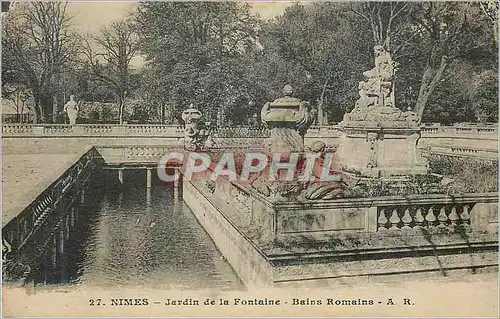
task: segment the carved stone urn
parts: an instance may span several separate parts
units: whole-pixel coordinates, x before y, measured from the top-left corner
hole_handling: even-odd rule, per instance
[[[304,136],[314,120],[314,113],[311,109],[310,104],[297,98],[293,97],[293,88],[289,85],[285,85],[282,91],[283,96],[272,102],[265,103],[261,111],[261,120],[271,132],[270,144],[267,151],[274,152],[304,152]]]

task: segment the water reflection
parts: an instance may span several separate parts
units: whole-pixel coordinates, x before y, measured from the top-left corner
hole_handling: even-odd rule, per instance
[[[79,199],[73,206],[52,222],[53,227],[45,227],[31,246],[42,252],[32,263],[32,280],[37,284],[63,283],[90,286],[126,286],[168,289],[168,288],[191,289],[213,288],[222,289],[241,289],[242,285],[229,264],[225,262],[210,238],[183,201],[180,189],[168,184],[162,184],[157,181],[148,189],[145,184],[146,176],[144,171],[125,171],[124,176],[125,185],[121,186],[117,181],[116,172],[108,172],[107,177],[99,179],[78,195]]]

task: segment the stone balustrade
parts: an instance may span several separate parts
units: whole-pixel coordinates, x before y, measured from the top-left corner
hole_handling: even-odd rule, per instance
[[[497,140],[498,136],[497,125],[486,125],[482,126],[478,125],[458,125],[458,124],[454,126],[440,126],[436,125],[432,126],[423,126],[421,131],[421,135],[423,138],[430,137],[453,137],[474,138],[483,139],[488,138]]]
[[[140,146],[122,145],[104,146],[96,147],[108,165],[127,164],[135,164],[140,163],[146,165],[157,164],[162,156],[174,151],[182,152],[184,147],[180,144],[176,145],[171,145],[167,146],[163,145],[148,145]]]
[[[468,193],[451,195],[445,194],[420,194],[401,196],[384,196],[360,198],[347,198],[327,200],[313,200],[301,202],[293,201],[275,201],[261,194],[253,188],[238,181],[230,182],[221,177],[217,182],[215,196],[230,204],[233,209],[225,213],[236,224],[244,228],[251,224],[260,225],[259,232],[269,234],[268,240],[293,236],[310,236],[321,240],[333,234],[345,233],[349,234],[358,233],[372,234],[387,231],[389,235],[409,231],[415,235],[421,235],[428,231],[434,232],[444,228],[452,232],[481,230],[495,233],[498,227],[498,196],[497,192],[483,193]],[[195,182],[197,188],[203,189],[204,185]],[[249,217],[254,221],[246,221]]]
[[[49,137],[82,136],[167,136],[181,137],[183,133],[183,128],[173,125],[152,125],[148,124],[140,125],[89,124],[78,124],[74,125],[62,124],[2,124],[2,133],[4,137],[27,136],[45,136]]]
[[[102,158],[96,148],[92,147],[84,151],[75,163],[68,168],[54,181],[47,187],[21,212],[4,226],[2,230],[2,235],[3,241],[8,243],[12,252],[19,250],[44,222],[52,215],[56,214],[62,201],[71,192],[77,192],[80,184],[85,183],[95,168],[102,163]]]
[[[275,205],[278,223],[278,233],[287,234],[307,233],[314,230],[318,235],[333,231],[361,231],[370,232],[393,231],[414,231],[417,235],[422,230],[442,229],[457,230],[460,225],[464,230],[479,229],[495,231],[498,226],[498,193],[471,193],[459,196],[437,195],[414,195],[402,197],[394,196],[360,199],[335,200],[310,203],[310,208],[305,209],[293,204],[279,204]]]
[[[213,136],[216,138],[270,138],[270,132],[266,128],[262,127],[256,127],[244,126],[242,127],[224,127],[214,128],[212,131]]]
[[[39,152],[72,152],[83,148],[89,145],[96,146],[107,146],[116,144],[116,138],[120,139],[119,143],[140,146],[153,144],[157,145],[162,144],[175,147],[183,136],[183,127],[171,125],[133,124],[122,125],[108,124],[79,124],[75,125],[61,124],[2,124],[2,131],[5,152],[22,153],[29,149],[31,153],[35,149]],[[497,158],[498,150],[498,139],[496,125],[469,125],[449,126],[431,125],[423,125],[418,146],[424,152],[445,155],[493,159]],[[212,136],[214,143],[214,148],[227,148],[231,149],[263,147],[270,135],[269,131],[263,127],[235,126],[237,127],[221,127],[212,129]],[[339,133],[337,124],[329,126],[311,126],[305,137],[305,144],[309,145],[317,140],[321,140],[330,148],[339,146]],[[56,138],[64,138],[64,144]],[[25,139],[20,142],[19,138]]]
[[[26,124],[3,124],[2,127],[2,134],[3,136],[24,135],[33,135],[34,133],[34,128],[37,126]]]
[[[128,124],[124,125],[108,124],[78,124],[74,125],[64,124],[2,124],[2,133],[4,136],[45,135],[55,136],[60,135],[108,135],[112,136],[119,135],[131,135],[144,136],[169,135],[182,136],[183,128],[175,125],[147,124]],[[454,126],[424,125],[421,132],[422,137],[451,137],[488,138],[497,139],[497,129],[496,125],[470,125],[466,126],[458,124]],[[269,131],[263,127],[238,126],[234,127],[218,127],[211,130],[214,137],[224,137],[228,138],[235,137],[245,137],[266,138],[270,136]],[[311,138],[316,136],[337,137],[338,131],[338,125],[333,125],[329,126],[311,126],[306,136]]]
[[[468,157],[485,159],[494,160],[498,159],[498,152],[497,148],[488,148],[469,146],[438,145],[428,145],[420,149],[425,153],[430,154],[447,156],[464,157]],[[482,142],[477,142],[478,146]]]
[[[384,207],[378,207],[377,231],[394,230],[412,230],[424,228],[431,229],[436,227],[441,228],[447,228],[452,230],[456,227],[460,225],[466,230],[470,230],[471,218],[470,212],[473,204],[466,203],[464,204],[456,204],[446,205],[442,204],[430,205],[414,206]]]

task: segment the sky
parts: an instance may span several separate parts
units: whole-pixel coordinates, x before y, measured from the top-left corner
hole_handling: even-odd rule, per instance
[[[108,25],[114,21],[123,17],[134,10],[134,6],[138,3],[135,1],[69,1],[67,11],[73,18],[72,24],[83,34],[98,32],[101,28]],[[294,2],[284,1],[275,2],[265,1],[257,1],[253,2],[248,2],[252,7],[252,11],[259,14],[263,19],[270,19],[284,12],[287,7],[292,5]],[[139,68],[144,64],[144,60],[140,57],[136,57],[131,62],[132,68]]]
[[[133,1],[84,1],[80,2],[74,1],[70,1],[67,10],[74,18],[73,22],[78,29],[84,33],[97,31],[104,26],[126,15],[128,12],[133,10],[137,2]],[[270,19],[284,12],[287,7],[293,4],[293,2],[283,1],[277,2],[259,1],[257,2],[249,2],[252,7],[252,11],[259,14],[263,18]]]

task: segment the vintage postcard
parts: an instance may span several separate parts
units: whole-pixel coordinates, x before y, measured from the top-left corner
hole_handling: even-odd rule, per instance
[[[2,316],[9,317],[499,317],[498,250],[498,1],[305,2],[149,1],[2,1],[1,89],[2,261]]]

